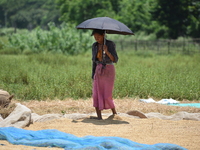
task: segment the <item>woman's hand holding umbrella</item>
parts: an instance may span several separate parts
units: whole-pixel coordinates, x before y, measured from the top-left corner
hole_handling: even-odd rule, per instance
[[[103,52],[105,55],[106,53],[108,57],[114,62],[114,58],[110,52],[108,51],[108,47],[105,45],[103,45]]]

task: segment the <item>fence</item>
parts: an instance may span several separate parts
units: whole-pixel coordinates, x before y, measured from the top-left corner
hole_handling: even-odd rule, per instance
[[[184,39],[182,40],[170,40],[172,39],[165,40],[160,40],[162,39],[156,40],[139,40],[129,41],[121,39],[116,41],[115,42],[117,46],[117,49],[125,50],[125,49],[129,50],[142,51],[152,51],[161,54],[180,53],[189,54],[200,53],[200,39],[196,39],[188,40]]]

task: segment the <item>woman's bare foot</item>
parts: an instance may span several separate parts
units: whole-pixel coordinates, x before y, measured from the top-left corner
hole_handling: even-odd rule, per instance
[[[94,116],[90,116],[90,119],[93,119],[102,120],[102,118],[99,118]]]

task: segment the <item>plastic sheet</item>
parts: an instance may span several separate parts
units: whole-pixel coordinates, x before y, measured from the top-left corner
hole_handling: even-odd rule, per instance
[[[147,150],[145,149],[152,150],[170,150],[174,149],[179,150],[186,150],[186,149],[180,146],[175,144],[165,143],[160,143],[152,145],[145,144],[141,144],[136,142],[134,142],[128,139],[117,137],[97,137],[93,136],[77,137],[71,134],[61,132],[55,129],[49,129],[36,131],[21,129],[13,127],[1,127],[0,130],[0,140],[6,140],[11,143],[13,144],[20,145],[24,145],[42,147],[58,147],[63,148],[66,150],[109,150],[143,150]]]
[[[154,99],[150,98],[148,99],[140,99],[141,102],[149,103],[153,103],[164,104],[176,104],[180,103],[180,102],[173,99],[172,98],[168,99],[162,99],[159,101],[155,101]]]
[[[182,103],[178,104],[167,104],[169,105],[178,106],[189,107],[193,107],[200,108],[200,103]]]

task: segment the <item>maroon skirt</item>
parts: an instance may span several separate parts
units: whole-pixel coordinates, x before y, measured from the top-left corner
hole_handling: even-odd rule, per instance
[[[93,100],[93,106],[98,108],[100,110],[106,109],[110,109],[115,108],[114,102],[112,97],[112,93],[114,88],[115,72],[115,68],[113,64],[111,65],[106,65],[104,68],[102,64],[98,64],[96,68],[93,83],[93,96],[92,94]]]

